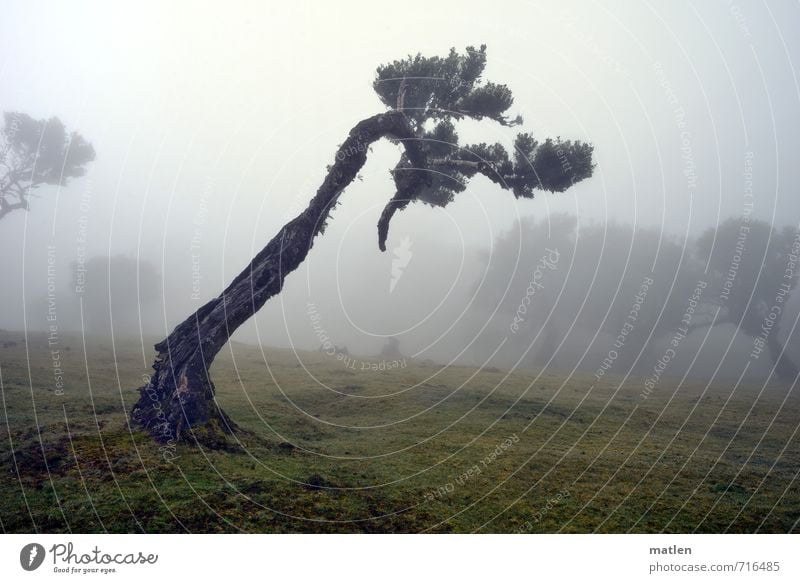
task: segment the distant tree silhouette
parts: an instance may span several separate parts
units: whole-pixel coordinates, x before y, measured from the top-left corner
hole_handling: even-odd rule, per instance
[[[404,358],[400,348],[399,340],[395,337],[388,337],[379,355],[382,358],[392,360],[398,360]]]
[[[161,297],[161,274],[156,266],[148,262],[124,255],[93,256],[82,265],[72,262],[72,290],[84,300],[84,328],[93,333],[110,334],[114,332],[135,330],[136,335],[140,332],[140,326],[146,328],[147,314],[142,314]]]
[[[788,274],[787,269],[794,240],[797,234],[790,226],[778,231],[764,221],[751,220],[746,223],[732,217],[715,228],[707,229],[698,240],[696,247],[698,257],[708,264],[720,310],[715,324],[731,323],[736,325],[746,334],[763,342],[767,352],[775,364],[776,377],[785,382],[793,382],[799,371],[797,365],[786,352],[779,339],[780,324],[789,296],[797,284],[796,269]]]
[[[593,174],[592,146],[586,143],[548,139],[541,143],[528,133],[517,134],[513,155],[499,144],[460,145],[454,122],[465,118],[492,120],[506,127],[522,122],[506,116],[514,101],[508,87],[481,80],[486,62],[485,46],[475,49],[469,46],[463,55],[453,49],[446,57],[413,56],[379,67],[373,87],[388,110],[358,122],[336,152],[324,180],[306,209],[283,227],[219,296],[209,302],[175,328],[167,338],[156,345],[157,355],[149,383],[140,389],[140,397],[132,411],[132,420],[161,441],[177,440],[189,434],[198,440],[219,438],[219,431],[231,432],[237,428],[216,403],[209,368],[220,349],[227,343],[231,334],[282,289],[285,277],[304,261],[317,234],[321,234],[343,190],[354,180],[365,163],[370,145],[383,137],[403,146],[403,152],[392,172],[396,190],[378,220],[378,245],[384,251],[392,215],[416,199],[432,205],[444,206],[466,188],[466,182],[479,173],[517,197],[532,198],[536,189],[559,193]]]
[[[67,133],[64,124],[56,117],[37,120],[26,114],[15,112],[4,112],[4,125],[0,133],[0,219],[17,209],[29,210],[29,201],[35,190],[44,185],[66,185],[70,178],[83,176],[86,170],[85,166],[95,158],[95,152],[91,144],[76,132]]]
[[[519,225],[500,235],[492,244],[492,260],[476,294],[473,308],[484,322],[493,313],[487,345],[494,345],[505,337],[507,348],[523,366],[594,369],[610,348],[615,351],[614,369],[620,371],[650,366],[649,352],[663,335],[674,333],[686,308],[686,299],[702,274],[689,247],[658,230],[610,222],[579,225],[576,216],[556,214],[537,221],[531,218],[522,219]],[[633,326],[629,316],[645,279],[651,280]],[[624,327],[625,345],[611,346]],[[558,262],[548,267],[543,259],[550,261],[557,250]],[[540,275],[539,286],[531,283]]]

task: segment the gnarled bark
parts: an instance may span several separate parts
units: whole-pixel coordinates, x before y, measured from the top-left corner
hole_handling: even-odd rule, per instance
[[[361,121],[351,131],[339,149],[325,179],[306,209],[283,227],[280,231],[218,297],[210,301],[174,329],[170,335],[155,346],[158,354],[153,365],[154,372],[147,385],[140,388],[140,398],[130,413],[133,421],[161,442],[177,441],[199,430],[232,433],[237,427],[217,404],[209,370],[214,359],[236,329],[262,307],[268,299],[281,291],[285,277],[302,263],[312,246],[314,238],[322,231],[333,207],[341,193],[354,179],[365,163],[369,145],[384,137],[401,141],[411,164],[396,168],[397,193],[387,206],[386,216],[397,209],[397,200],[410,201],[429,183],[425,157],[419,146],[418,140],[403,112],[391,111]],[[379,245],[383,250],[388,229],[388,218],[382,218],[379,227]]]

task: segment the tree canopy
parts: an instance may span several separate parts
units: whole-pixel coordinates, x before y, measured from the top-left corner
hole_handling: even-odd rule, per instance
[[[63,123],[56,117],[37,120],[26,114],[18,112],[4,112],[4,125],[0,133],[0,218],[17,209],[28,209],[32,191],[43,185],[67,185],[69,179],[85,175],[87,164],[95,159],[95,151],[91,144],[77,132],[68,133]]]
[[[460,144],[455,122],[465,118],[492,120],[504,126],[515,126],[522,123],[522,117],[509,117],[508,113],[514,102],[511,90],[505,85],[484,81],[482,77],[486,64],[486,45],[481,45],[479,49],[469,46],[462,55],[453,48],[446,57],[425,57],[419,54],[378,67],[373,86],[385,106],[404,112],[420,140],[430,174],[430,184],[414,197],[434,206],[444,206],[453,201],[455,194],[465,190],[467,182],[480,173],[502,188],[511,191],[517,198],[533,198],[536,190],[563,192],[576,183],[591,176],[594,168],[592,160],[593,146],[584,142],[549,138],[541,142],[528,133],[520,133],[515,137],[512,154],[500,143]],[[388,216],[411,201],[404,191],[403,171],[412,167],[405,153],[394,171],[398,194],[386,212]],[[385,238],[381,235],[381,249]]]

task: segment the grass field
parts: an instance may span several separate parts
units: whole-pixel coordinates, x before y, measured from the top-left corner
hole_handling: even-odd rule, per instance
[[[800,515],[799,397],[783,388],[683,385],[665,378],[648,399],[641,398],[641,379],[611,379],[594,385],[592,375],[516,373],[413,362],[391,370],[363,370],[357,358],[352,368],[322,353],[261,348],[235,343],[221,354],[213,369],[219,403],[245,431],[235,438],[200,447],[180,443],[175,451],[161,449],[144,434],[130,431],[125,418],[149,369],[152,341],[118,340],[91,338],[64,334],[52,348],[44,335],[0,332],[3,413],[0,417],[0,525],[5,532],[749,532],[797,532]],[[54,364],[63,369],[63,391],[57,386]],[[55,364],[51,348],[59,349]]]

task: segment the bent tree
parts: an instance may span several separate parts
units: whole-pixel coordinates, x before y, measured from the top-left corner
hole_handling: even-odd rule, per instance
[[[480,174],[520,198],[533,198],[535,190],[562,192],[575,183],[593,175],[592,144],[558,139],[540,142],[528,133],[517,134],[511,155],[501,143],[460,145],[455,123],[465,118],[493,120],[503,126],[520,125],[521,119],[506,116],[514,101],[509,87],[481,80],[486,62],[486,47],[468,47],[463,54],[452,49],[446,57],[411,56],[379,67],[372,87],[388,110],[358,122],[340,146],[326,176],[305,210],[281,229],[222,293],[191,315],[155,346],[157,351],[152,374],[131,413],[132,421],[162,442],[234,432],[237,427],[218,405],[209,372],[212,362],[234,331],[282,289],[286,277],[304,261],[317,235],[322,232],[340,196],[365,164],[370,144],[385,137],[403,148],[401,156],[392,173],[396,191],[385,207],[377,224],[379,249],[384,250],[392,215],[414,201],[444,207],[466,188],[468,180]]]

